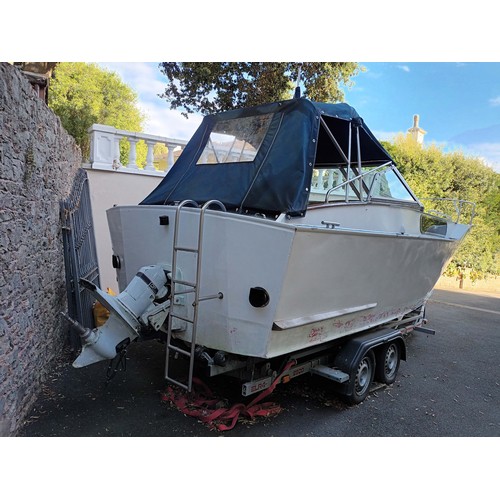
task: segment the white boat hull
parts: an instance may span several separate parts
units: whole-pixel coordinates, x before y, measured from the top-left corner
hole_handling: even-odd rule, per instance
[[[308,211],[299,226],[289,219],[281,218],[277,221],[208,210],[205,219],[200,285],[201,296],[222,292],[224,299],[203,301],[199,306],[196,343],[206,347],[244,356],[270,358],[333,340],[401,317],[425,303],[443,269],[459,243],[459,239],[421,235],[419,228],[420,213],[411,209],[350,204],[348,212],[340,206]],[[115,207],[108,211],[113,251],[120,258],[121,268],[117,270],[119,290],[123,290],[142,266],[159,263],[171,266],[175,215],[175,206],[143,206]],[[197,241],[199,210],[185,207],[181,216],[179,231],[182,246],[195,246]],[[193,280],[196,264],[194,254],[178,254],[178,264],[183,279]],[[263,307],[253,307],[249,301],[249,292],[252,287],[264,288],[269,293],[269,303]],[[177,333],[177,337],[190,342],[192,329],[188,326],[184,332]],[[189,314],[192,304],[187,293],[182,300]],[[159,216],[169,215],[169,225],[159,225]],[[334,220],[339,226],[328,228],[321,220]],[[456,234],[464,235],[468,227],[453,229]],[[363,219],[371,226],[370,230],[363,226]]]
[[[331,340],[376,326],[402,317],[425,303],[444,267],[456,248],[457,242],[360,232],[335,230],[335,231],[301,229],[297,231],[276,315],[275,324],[269,348],[272,353],[282,353]]]

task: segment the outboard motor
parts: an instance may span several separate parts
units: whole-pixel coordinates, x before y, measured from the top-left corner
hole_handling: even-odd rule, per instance
[[[99,302],[110,311],[110,315],[105,324],[97,328],[92,329],[84,327],[64,313],[63,315],[80,334],[83,346],[81,353],[73,363],[73,367],[80,368],[105,359],[112,359],[132,341],[140,337],[141,331],[148,329],[159,330],[167,318],[170,307],[170,269],[163,265],[158,264],[142,267],[123,292],[117,296],[113,296],[101,290],[92,283],[85,280],[79,281]]]

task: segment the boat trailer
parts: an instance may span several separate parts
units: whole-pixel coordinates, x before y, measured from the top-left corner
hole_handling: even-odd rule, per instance
[[[282,356],[275,360],[226,359],[222,366],[204,352],[203,355],[206,361],[204,376],[211,377],[222,373],[242,379],[242,396],[251,396],[280,383],[287,383],[292,379],[305,374],[317,375],[331,381],[333,390],[337,393],[349,404],[357,404],[363,401],[369,393],[373,382],[389,385],[395,381],[401,360],[406,360],[406,338],[413,332],[435,335],[435,331],[423,326],[426,322],[424,305],[400,320],[327,343]]]
[[[201,378],[211,378],[222,374],[237,378],[242,381],[241,392],[244,397],[252,396],[306,374],[317,375],[331,381],[333,390],[349,404],[357,404],[363,401],[369,393],[373,382],[389,385],[395,381],[401,360],[406,360],[406,337],[412,332],[435,334],[433,330],[425,327],[425,305],[401,318],[377,327],[305,349],[270,359],[252,358],[191,345],[179,339],[170,338],[160,329],[169,314],[171,277],[169,269],[159,266],[147,266],[139,271],[128,287],[117,297],[110,296],[91,283],[81,279],[81,284],[111,312],[109,318],[103,326],[93,329],[83,327],[64,313],[61,313],[79,333],[83,344],[82,351],[74,363],[74,367],[82,367],[97,361],[109,359],[108,374],[116,371],[132,341],[158,338],[168,344],[165,380],[191,392],[194,373]],[[167,375],[169,362],[180,358],[185,361],[183,373],[175,377]],[[170,327],[175,328],[171,318]]]

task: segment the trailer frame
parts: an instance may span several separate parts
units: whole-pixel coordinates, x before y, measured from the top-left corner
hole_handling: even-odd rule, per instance
[[[406,339],[412,331],[434,335],[434,331],[423,326],[425,322],[425,304],[403,317],[394,321],[320,345],[284,355],[274,359],[247,358],[219,352],[211,353],[198,345],[195,351],[197,369],[209,378],[222,374],[238,378],[242,381],[242,396],[251,396],[281,383],[286,383],[299,376],[308,374],[322,377],[332,381],[332,389],[350,404],[358,404],[366,398],[374,381],[390,384],[396,378],[400,360],[406,360]]]

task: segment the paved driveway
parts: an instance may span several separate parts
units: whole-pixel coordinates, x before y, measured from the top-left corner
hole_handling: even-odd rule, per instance
[[[210,430],[196,419],[188,417],[159,400],[163,387],[164,349],[160,343],[151,342],[134,345],[130,348],[127,371],[116,376],[109,384],[105,383],[106,365],[99,364],[76,370],[71,367],[69,358],[54,372],[20,434],[24,436],[215,436],[250,437],[283,436],[346,436],[350,437],[371,436],[500,436],[500,300],[498,296],[436,290],[427,307],[428,327],[436,330],[436,335],[414,334],[408,341],[408,360],[402,363],[397,380],[393,385],[373,391],[363,403],[349,408],[331,391],[328,381],[307,375],[278,386],[269,399],[280,404],[282,411],[276,417],[259,419],[254,422],[239,422],[233,430],[225,433]],[[234,401],[239,398],[240,384],[225,378],[210,381],[216,391]]]

